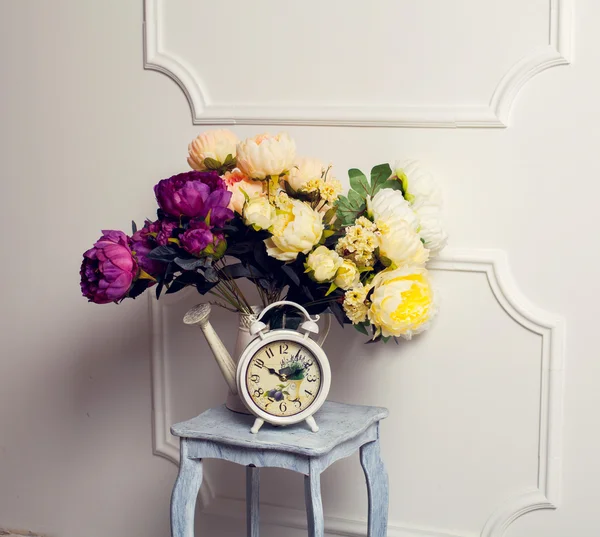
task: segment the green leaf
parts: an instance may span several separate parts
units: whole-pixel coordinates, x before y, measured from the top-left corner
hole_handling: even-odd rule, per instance
[[[365,202],[361,201],[360,204],[352,202],[349,198],[342,196],[339,197],[336,203],[337,215],[342,225],[351,225],[360,215],[364,213],[366,206]]]
[[[324,222],[327,223],[331,222],[332,218],[334,217],[336,213],[336,208],[334,207],[330,207],[332,208],[328,209],[323,218]]]
[[[132,234],[135,234],[137,231],[137,226],[135,222],[135,221],[132,220],[131,225],[132,223]]]
[[[363,322],[361,322],[353,325],[356,330],[361,333],[368,336],[369,334],[366,327],[367,325]]]
[[[358,192],[354,190],[349,190],[348,194],[348,198],[350,202],[356,206],[360,206],[360,205],[364,200]]]
[[[337,289],[338,287],[333,281],[325,294],[325,296],[327,296]]]
[[[382,189],[384,184],[386,184],[392,175],[392,170],[388,163],[384,163],[373,167],[371,171],[371,176],[370,195],[373,196],[380,190]]]
[[[215,159],[211,158],[205,158],[203,163],[205,167],[209,170],[218,170],[222,165],[220,162]]]
[[[366,199],[366,197],[370,195],[370,191],[371,189],[366,177],[360,170],[356,169],[350,169],[348,173],[350,181],[351,189],[355,191],[359,194],[362,199]]]

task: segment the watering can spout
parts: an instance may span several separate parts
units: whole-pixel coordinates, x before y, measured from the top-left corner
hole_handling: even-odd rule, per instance
[[[210,304],[198,304],[189,310],[185,315],[183,320],[185,324],[192,325],[197,325],[202,331],[220,369],[222,374],[225,379],[232,394],[237,395],[236,372],[236,366],[231,356],[209,321],[211,309]]]

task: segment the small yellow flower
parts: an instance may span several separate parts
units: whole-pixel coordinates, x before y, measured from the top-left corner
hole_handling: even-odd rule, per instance
[[[359,283],[358,285],[346,291],[343,304],[343,308],[347,316],[352,323],[355,324],[365,321],[367,319],[368,311],[368,306],[365,301],[370,288],[366,287]]]
[[[342,191],[342,186],[341,182],[336,179],[329,179],[321,184],[319,188],[319,193],[320,197],[329,203],[335,202],[338,198]]]
[[[340,255],[353,261],[359,267],[372,266],[375,261],[373,253],[378,244],[378,239],[374,231],[359,224],[347,227],[345,231],[345,236],[338,240],[336,246],[336,250]],[[372,228],[373,224],[365,218]]]
[[[304,184],[300,190],[301,192],[310,193],[315,192],[319,192],[321,188],[321,186],[323,182],[321,178],[314,178],[309,180]]]

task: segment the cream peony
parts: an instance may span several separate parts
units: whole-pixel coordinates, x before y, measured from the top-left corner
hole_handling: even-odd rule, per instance
[[[305,266],[309,272],[310,277],[319,283],[330,282],[335,278],[339,268],[342,266],[343,260],[337,253],[324,246],[319,246],[309,254]]]
[[[379,230],[378,234],[379,256],[387,259],[396,267],[408,264],[425,264],[429,256],[429,252],[424,246],[418,234],[406,221],[396,219],[390,220],[380,219],[375,221]]]
[[[403,220],[408,223],[412,229],[417,230],[419,223],[416,215],[410,205],[404,198],[401,191],[390,189],[381,189],[374,197],[367,199],[367,207],[368,213],[377,225],[378,220],[384,220],[389,223],[393,221]]]
[[[428,279],[427,269],[421,267],[405,266],[394,270],[386,270],[376,275],[371,284],[373,291],[370,297],[371,303],[368,313],[368,318],[375,328],[375,335],[401,337],[408,339],[428,328],[436,312],[433,290]]]
[[[446,246],[448,238],[447,234],[443,227],[441,212],[438,206],[432,205],[423,205],[417,209],[416,213],[419,219],[420,224],[419,233],[420,238],[424,241],[425,247],[429,250],[431,258],[437,256],[442,249]]]
[[[235,134],[229,130],[221,129],[222,130],[208,131],[201,134],[189,144],[188,149],[189,155],[187,161],[192,169],[202,171],[207,169],[204,163],[205,158],[210,158],[215,160],[222,164],[226,159],[228,155],[236,156],[236,147],[238,140]]]
[[[360,274],[355,264],[349,260],[344,260],[342,264],[338,269],[334,281],[335,285],[344,290],[357,286],[360,280]]]
[[[310,180],[319,179],[321,178],[325,170],[323,163],[319,159],[300,157],[295,160],[293,165],[290,169],[286,179],[290,186],[296,191],[301,190]]]
[[[402,183],[406,198],[409,203],[415,207],[427,204],[442,207],[442,195],[440,189],[432,175],[428,172],[422,169],[418,161],[412,160],[402,162],[400,161],[396,162],[395,171],[395,175]]]
[[[295,143],[287,133],[280,133],[274,136],[268,134],[264,134],[249,138],[237,145],[237,167],[250,178],[263,180],[272,176],[278,176],[289,171],[293,166],[295,155]]]
[[[222,177],[228,189],[232,194],[228,208],[242,215],[244,205],[246,200],[246,196],[250,198],[254,197],[263,193],[264,189],[264,183],[260,181],[255,181],[251,180],[237,168],[230,172],[226,172]]]
[[[243,213],[244,223],[249,226],[251,226],[256,230],[265,230],[271,228],[275,220],[276,214],[276,210],[270,203],[266,195],[261,195],[250,198],[244,205]]]
[[[289,199],[291,210],[279,210],[272,229],[272,237],[264,241],[269,255],[281,261],[293,261],[300,252],[306,254],[320,241],[323,231],[322,214],[317,212],[306,204],[298,200]]]

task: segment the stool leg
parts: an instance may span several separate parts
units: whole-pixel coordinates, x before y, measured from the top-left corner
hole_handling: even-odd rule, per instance
[[[259,468],[248,466],[246,469],[246,487],[247,535],[249,537],[259,537]]]
[[[184,439],[181,442],[181,456],[179,473],[172,493],[171,504],[171,531],[172,537],[194,537],[194,520],[195,508],[197,497],[202,481],[202,459],[189,459],[187,456],[187,447]]]
[[[360,459],[366,479],[368,492],[368,537],[385,537],[387,533],[388,505],[388,475],[380,455],[380,448],[379,439],[362,446],[360,450]]]
[[[305,475],[304,479],[305,483],[305,500],[307,513],[308,529],[308,537],[324,537],[324,517],[322,503],[320,481],[320,474],[311,469],[309,475]]]

